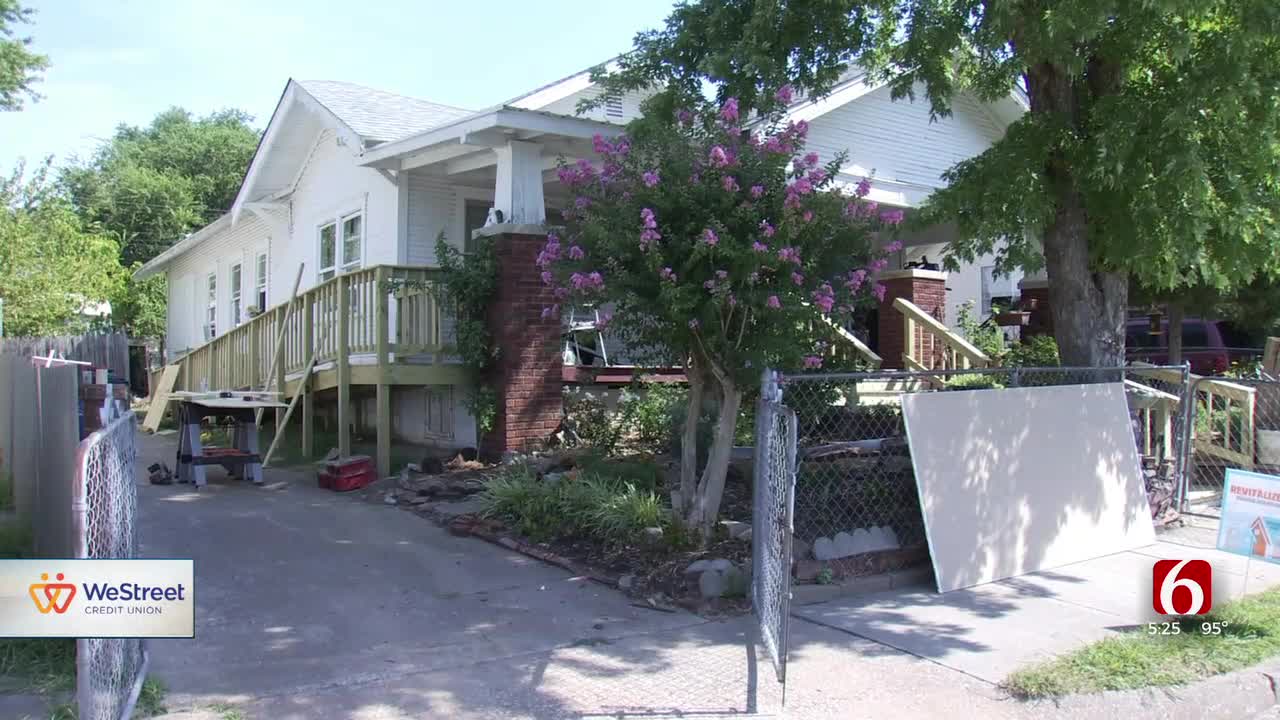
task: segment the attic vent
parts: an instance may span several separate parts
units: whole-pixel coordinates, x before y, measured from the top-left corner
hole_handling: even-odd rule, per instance
[[[614,119],[621,119],[623,116],[623,105],[621,96],[617,95],[608,95],[605,99],[605,114],[607,118]]]

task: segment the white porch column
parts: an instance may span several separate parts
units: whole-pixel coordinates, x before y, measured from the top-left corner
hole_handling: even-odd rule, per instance
[[[495,148],[497,159],[494,208],[503,211],[503,223],[536,225],[545,222],[545,205],[542,174],[541,145],[533,142],[510,140],[505,145]]]

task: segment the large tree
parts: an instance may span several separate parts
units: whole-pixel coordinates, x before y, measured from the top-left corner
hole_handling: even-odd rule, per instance
[[[736,101],[729,97],[717,113],[699,103],[700,111],[680,110],[676,124],[637,124],[631,137],[611,142],[595,138],[603,163],[599,171],[587,162],[560,167],[560,180],[575,193],[563,234],[551,234],[537,262],[560,303],[545,309],[547,315],[559,314],[562,305],[592,304],[606,313],[597,324],[611,326],[634,352],[650,351],[683,365],[690,388],[681,443],[681,483],[673,494],[674,510],[686,526],[708,540],[717,517],[738,414],[746,392],[758,385],[762,368],[821,367],[834,336],[832,321],[849,318],[857,307],[885,290],[874,278],[886,265],[872,234],[900,221],[901,212],[880,213],[865,197],[869,183],[855,195],[843,195],[831,182],[842,157],[821,159],[802,150],[808,125],[764,123],[761,133],[743,130]],[[706,407],[714,408],[715,427],[704,467],[698,469],[698,423]]]
[[[230,208],[260,136],[250,125],[251,117],[239,110],[223,110],[198,119],[183,109],[173,108],[156,116],[148,127],[121,125],[87,162],[74,163],[63,170],[61,179],[83,221],[118,240],[121,264],[133,270],[190,232],[215,219]],[[113,319],[136,337],[157,337],[164,333],[166,288],[163,277],[137,282],[129,280],[120,286],[113,300]]]
[[[10,177],[0,179],[0,298],[4,305],[4,331],[6,335],[41,335],[82,332],[88,321],[82,312],[87,304],[95,304],[111,298],[122,280],[117,245],[110,237],[87,230],[66,199],[50,181],[47,161],[27,178],[21,165]]]
[[[22,110],[24,99],[36,100],[40,97],[32,88],[48,65],[48,57],[31,51],[32,38],[18,35],[17,25],[32,23],[34,11],[18,4],[17,0],[0,0],[0,111]]]
[[[721,97],[736,96],[747,107],[768,107],[773,101],[765,90],[785,78],[810,93],[822,94],[854,63],[890,85],[894,98],[924,96],[936,116],[947,116],[960,92],[991,101],[1024,94],[1030,110],[989,150],[950,169],[947,188],[933,195],[925,219],[956,222],[961,237],[950,249],[952,262],[995,250],[1000,269],[1046,267],[1055,331],[1065,365],[1114,365],[1123,362],[1124,329],[1130,281],[1158,293],[1201,282],[1224,292],[1280,271],[1280,243],[1275,242],[1280,199],[1276,170],[1280,155],[1280,7],[1272,0],[1020,0],[707,0],[675,9],[663,30],[638,34],[635,49],[605,82],[613,91],[657,85],[664,90],[653,106],[669,106],[712,85]]]

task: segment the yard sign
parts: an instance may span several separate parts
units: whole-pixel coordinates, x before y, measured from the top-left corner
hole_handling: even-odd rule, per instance
[[[1220,550],[1262,559],[1274,563],[1280,563],[1280,477],[1232,468],[1227,470],[1217,546]]]

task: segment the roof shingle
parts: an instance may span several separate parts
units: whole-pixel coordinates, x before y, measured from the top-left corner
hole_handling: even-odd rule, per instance
[[[389,142],[445,125],[472,114],[472,111],[400,95],[347,82],[321,80],[317,81],[298,81],[299,85],[340,119],[367,142]]]

